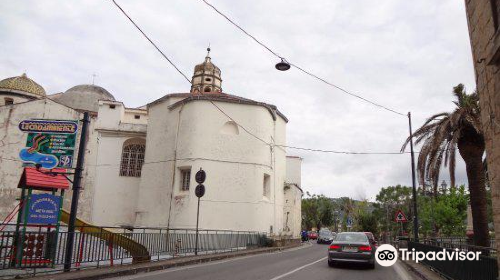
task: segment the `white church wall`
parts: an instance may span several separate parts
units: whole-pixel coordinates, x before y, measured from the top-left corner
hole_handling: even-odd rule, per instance
[[[31,100],[33,100],[25,97],[14,94],[10,94],[0,93],[0,106],[4,106],[8,100],[10,100],[15,104],[25,102]]]
[[[119,126],[120,122],[123,118],[125,112],[125,108],[121,102],[111,101],[99,101],[97,126],[102,129],[115,129]]]
[[[160,102],[148,108],[149,120],[147,130],[145,161],[147,163],[143,167],[136,209],[136,226],[167,226],[170,201],[173,164],[174,152],[176,140],[176,131],[177,123],[180,107],[175,110],[170,111],[168,107],[170,103],[168,99],[164,102]]]
[[[300,188],[301,186],[301,172],[302,158],[294,156],[287,156],[286,161],[287,161],[286,176],[286,182],[290,184],[297,184]]]
[[[269,232],[271,227],[275,233],[282,229],[283,191],[286,167],[284,150],[276,151],[273,156],[269,146],[246,133],[240,127],[237,136],[227,132],[224,127],[229,120],[208,101],[193,101],[173,110],[169,111],[166,104],[157,103],[149,108],[150,119],[147,144],[146,161],[163,161],[173,159],[178,117],[181,110],[179,135],[177,145],[177,155],[178,161],[175,167],[176,177],[172,178],[173,162],[151,164],[143,169],[138,206],[139,216],[138,225],[167,225],[172,180],[174,184],[170,222],[170,227],[194,227],[196,220],[196,205],[194,173],[201,167],[207,172],[206,195],[202,198],[203,216],[200,220],[200,227],[205,228],[241,230],[255,230]],[[269,143],[275,139],[285,143],[285,123],[280,117],[275,123],[267,109],[260,106],[215,102],[238,122]],[[191,179],[189,192],[180,191],[180,168],[191,168]],[[271,191],[269,198],[264,197],[263,191],[264,181],[264,174],[270,175]],[[151,147],[155,150],[153,154]]]
[[[122,119],[121,122],[125,123],[136,124],[147,124],[148,122],[148,115],[147,110],[133,109],[126,108]]]
[[[96,171],[95,189],[94,194],[92,221],[94,224],[110,226],[132,226],[135,221],[135,206],[136,206],[140,177],[134,177],[120,176],[120,166],[123,144],[129,139],[140,138],[144,139],[145,134],[131,134],[107,132],[99,132],[99,138],[98,157]]]
[[[303,194],[301,188],[301,170],[302,158],[294,156],[286,156],[286,182],[284,216],[283,216],[285,220],[288,211],[288,222],[289,232],[292,236],[296,237],[300,237],[301,223],[302,218],[301,215],[301,202]]]
[[[301,210],[302,190],[298,188],[295,184],[288,184],[285,188],[285,199],[283,216],[285,227],[284,225],[284,230],[286,234],[296,238],[300,238],[301,224]]]

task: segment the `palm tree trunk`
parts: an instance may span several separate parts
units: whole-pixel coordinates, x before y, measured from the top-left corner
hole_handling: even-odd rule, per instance
[[[478,246],[490,247],[490,241],[488,225],[487,204],[487,195],[485,185],[485,175],[482,160],[482,153],[469,153],[465,152],[463,155],[461,148],[460,152],[465,161],[468,181],[473,221],[474,239],[474,244]]]

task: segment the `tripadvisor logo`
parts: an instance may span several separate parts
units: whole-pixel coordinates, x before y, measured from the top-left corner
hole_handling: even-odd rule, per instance
[[[416,251],[414,248],[410,251],[407,249],[400,248],[401,253],[401,260],[413,260],[417,263],[424,260],[433,261],[466,261],[464,260],[473,261],[479,261],[481,253],[476,251],[472,252],[462,251],[458,249],[452,250],[447,250],[443,249],[439,251],[432,251],[426,252]]]
[[[432,251],[428,252],[416,251],[415,248],[409,250],[406,248],[399,248],[401,259],[402,261],[412,260],[418,263],[422,261],[476,261],[480,259],[481,252],[472,252],[462,251],[458,249],[451,250],[447,250],[443,249],[439,251]],[[382,266],[388,267],[394,265],[397,261],[399,255],[397,249],[391,245],[385,244],[378,247],[375,254],[375,258],[378,264]]]
[[[387,244],[385,244],[378,247],[375,253],[375,258],[378,264],[382,266],[387,267],[394,265],[397,261],[398,257],[398,253],[396,249],[396,248],[391,245]]]

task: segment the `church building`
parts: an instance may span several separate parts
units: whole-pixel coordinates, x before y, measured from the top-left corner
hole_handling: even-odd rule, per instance
[[[140,108],[128,108],[104,88],[94,85],[77,85],[63,92],[48,95],[43,87],[25,75],[0,80],[0,215],[5,216],[15,207],[19,193],[17,186],[24,164],[18,154],[26,145],[26,134],[17,127],[21,121],[33,119],[80,120],[84,112],[90,112],[91,116],[84,169],[83,188],[80,197],[78,217],[100,226],[194,228],[196,224],[197,198],[194,192],[197,184],[193,175],[202,168],[207,174],[205,183],[206,191],[200,202],[200,229],[256,231],[298,237],[301,229],[301,158],[287,155],[285,148],[287,118],[276,106],[226,93],[222,88],[221,70],[213,64],[209,52],[203,62],[195,66],[190,92],[168,94]],[[64,208],[69,210],[71,191],[65,197]]]

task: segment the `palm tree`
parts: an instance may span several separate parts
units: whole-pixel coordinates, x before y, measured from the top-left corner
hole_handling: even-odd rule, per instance
[[[480,118],[480,111],[477,93],[467,94],[463,85],[460,84],[453,88],[453,93],[458,100],[454,102],[456,109],[450,113],[445,112],[431,116],[413,135],[416,144],[423,143],[418,159],[417,169],[419,182],[424,186],[425,180],[430,180],[436,193],[441,165],[448,166],[450,175],[451,186],[455,186],[455,166],[456,160],[455,156],[457,147],[466,165],[466,170],[468,181],[473,220],[474,236],[474,243],[479,246],[489,247],[489,237],[487,213],[487,200],[485,184],[485,172],[483,164],[483,157],[485,149],[485,143]],[[404,151],[411,138],[407,138],[401,150]]]

